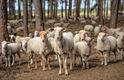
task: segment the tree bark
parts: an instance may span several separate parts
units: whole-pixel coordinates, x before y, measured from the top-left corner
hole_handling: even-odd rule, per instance
[[[89,19],[90,9],[90,2],[91,1],[87,0],[87,16]]]
[[[9,15],[11,19],[15,19],[15,0],[9,0]]]
[[[18,18],[21,19],[21,15],[20,4],[20,0],[18,0]]]
[[[32,17],[32,0],[29,0],[29,19],[32,19],[33,15]]]
[[[63,19],[63,0],[61,0],[62,5],[61,6],[61,16]]]
[[[65,17],[67,20],[67,0],[65,0]]]
[[[23,0],[23,11],[24,9],[23,14],[23,20],[24,32],[25,36],[28,36],[28,13],[27,4],[27,0]]]
[[[37,31],[41,31],[44,30],[43,17],[42,7],[41,0],[32,0],[34,1],[35,11],[35,15],[36,25],[36,29]]]
[[[69,6],[68,13],[68,17],[72,16],[72,0],[69,0]]]
[[[86,16],[86,7],[87,1],[85,0],[84,3],[84,19]]]
[[[48,7],[47,14],[48,18],[49,18],[50,6],[49,0],[48,1]]]
[[[98,0],[98,10],[99,22],[101,24],[103,24],[103,0]]]
[[[0,0],[0,42],[2,42],[4,40],[9,40],[7,29],[7,16],[6,18],[7,12],[7,7],[6,3],[7,5],[6,0]]]
[[[110,27],[116,28],[117,26],[118,13],[119,7],[119,1],[121,0],[112,0],[111,12],[111,16]]]
[[[80,3],[81,1],[80,0],[76,0],[76,18],[80,17]]]

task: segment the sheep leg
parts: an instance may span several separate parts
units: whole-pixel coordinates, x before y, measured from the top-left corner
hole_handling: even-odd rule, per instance
[[[36,54],[34,55],[35,61],[35,69],[37,69],[37,55]]]
[[[15,61],[15,55],[12,55],[12,65],[14,65]]]
[[[58,55],[59,67],[59,75],[63,74],[62,73],[62,62],[61,55]]]
[[[30,70],[30,60],[32,59],[31,54],[33,53],[29,53],[28,56],[28,67]]]
[[[5,58],[5,65],[7,68],[8,64],[8,60],[6,56]]]
[[[8,67],[12,66],[11,65],[10,55],[8,58]]]
[[[30,64],[33,64],[33,58],[32,60],[33,56],[33,53],[31,53],[30,57],[31,55]]]
[[[109,51],[108,56],[108,60],[106,61],[110,62],[110,55],[111,53]]]
[[[42,62],[43,66],[43,70],[46,70],[45,64],[46,60],[45,55],[44,56],[43,52],[41,56],[43,61]]]
[[[48,66],[49,70],[51,70],[50,62],[50,58],[48,57],[47,56]]]
[[[89,66],[88,57],[86,57],[86,67],[88,70]]]
[[[104,65],[108,65],[107,64],[108,59],[107,61],[108,56],[107,58],[107,53],[104,53]]]
[[[21,58],[20,53],[17,53],[17,54],[19,58],[19,66],[21,63]]]
[[[103,52],[99,52],[101,51],[98,52],[101,54],[101,65],[104,65],[104,57]]]
[[[123,60],[123,49],[121,49],[120,54],[120,60]]]
[[[71,71],[73,67],[72,66],[72,55],[69,51],[70,61],[70,69]]]
[[[112,52],[114,53],[115,59],[114,61],[117,62],[117,56],[116,51]]]
[[[67,64],[67,60],[68,56],[66,55],[64,55],[64,61],[63,65],[64,63],[65,75],[68,75]]]

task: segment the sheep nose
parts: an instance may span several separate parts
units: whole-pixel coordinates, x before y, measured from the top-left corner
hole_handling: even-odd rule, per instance
[[[57,37],[57,40],[60,40],[60,37]]]
[[[46,40],[43,39],[42,41],[44,42]]]

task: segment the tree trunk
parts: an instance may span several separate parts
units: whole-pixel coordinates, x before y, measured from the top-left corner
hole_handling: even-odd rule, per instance
[[[6,0],[0,0],[0,42],[2,42],[4,40],[9,40],[7,29],[7,16],[6,18],[7,12],[7,7],[6,3],[7,5]]]
[[[90,2],[91,1],[87,0],[87,16],[89,19],[90,9]]]
[[[47,15],[49,19],[49,14],[50,10],[49,12],[50,9],[50,5],[49,0],[48,1],[48,6]]]
[[[80,17],[80,0],[76,0],[76,18]]]
[[[43,10],[43,21],[46,21],[45,9],[45,0],[43,0],[43,8],[42,6]],[[42,3],[41,2],[41,4],[42,4]]]
[[[67,20],[67,0],[65,0],[65,17]]]
[[[21,19],[21,15],[20,4],[20,0],[18,0],[18,18]]]
[[[109,2],[107,0],[107,11],[106,9],[107,13],[106,12],[107,18],[109,13],[109,9],[108,5],[109,7]]]
[[[28,36],[28,13],[27,4],[27,0],[23,0],[23,11],[24,9],[23,14],[23,20],[24,32],[25,36]]]
[[[57,0],[55,0],[55,16],[57,19],[57,14],[58,4]]]
[[[69,0],[69,6],[68,13],[68,17],[72,16],[72,0]]]
[[[32,19],[32,0],[29,0],[29,18]]]
[[[42,15],[43,17],[42,11],[42,7],[41,0],[32,0],[34,1],[35,11],[35,16],[36,26],[36,30],[39,31],[44,30],[43,18]]]
[[[112,0],[112,4],[111,8],[112,12],[111,10],[111,16],[110,27],[116,28],[117,26],[118,13],[119,7],[119,1],[121,0]]]
[[[103,24],[103,0],[98,0],[98,10],[99,22],[101,24]]]
[[[9,0],[9,13],[10,19],[15,19],[15,0]]]
[[[61,16],[63,19],[63,0],[60,1],[62,2],[61,9]]]
[[[84,3],[84,19],[86,16],[86,7],[87,1],[85,0]]]
[[[51,8],[51,18],[53,18],[53,0],[50,0]]]

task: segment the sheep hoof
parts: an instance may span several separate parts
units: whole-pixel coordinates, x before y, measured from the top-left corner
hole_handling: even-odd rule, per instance
[[[70,74],[66,73],[64,74],[67,76]]]
[[[37,69],[37,67],[34,68]]]
[[[59,72],[59,75],[62,75],[62,72]]]
[[[52,70],[52,68],[49,68],[49,70]]]
[[[43,71],[46,71],[45,67],[44,69],[43,67]]]

